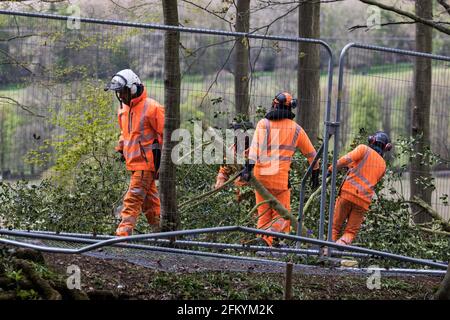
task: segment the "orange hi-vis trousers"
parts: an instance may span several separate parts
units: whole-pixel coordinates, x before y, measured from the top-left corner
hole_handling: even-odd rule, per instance
[[[159,226],[160,216],[160,201],[154,178],[155,174],[154,171],[145,170],[143,171],[132,171],[131,181],[123,202],[123,209],[121,213],[121,217],[122,219],[116,231],[116,236],[127,236],[131,235],[141,212],[142,211],[145,215],[149,224],[153,226]]]
[[[257,228],[269,231],[283,233],[289,233],[290,229],[290,220],[286,220],[280,216],[278,212],[270,207],[269,203],[265,203],[257,208],[258,215],[257,224]],[[277,190],[267,189],[289,212],[290,210],[290,189],[286,190]],[[259,193],[255,191],[256,201],[257,204],[265,200]],[[270,247],[273,243],[273,237],[263,236],[263,238]]]
[[[339,244],[350,245],[355,238],[365,218],[364,214],[367,211],[363,208],[339,196],[336,201],[334,214],[333,218],[332,233],[332,240]],[[346,219],[347,221],[346,226],[342,236],[339,239],[340,231]]]

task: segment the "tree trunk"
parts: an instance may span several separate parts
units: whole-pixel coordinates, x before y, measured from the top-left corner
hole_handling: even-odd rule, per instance
[[[5,170],[5,160],[6,148],[4,124],[5,122],[5,113],[3,110],[3,105],[0,114],[0,152],[0,176],[3,177],[3,173]]]
[[[234,74],[235,92],[235,108],[236,114],[244,115],[248,117],[249,111],[249,56],[249,47],[248,38],[242,37],[236,39],[235,70]],[[236,20],[235,31],[247,33],[249,32],[250,15],[250,0],[238,0],[236,7]]]
[[[442,300],[450,300],[450,263],[449,263],[446,275],[445,276],[435,296],[435,299]]]
[[[318,141],[320,118],[320,46],[315,44],[303,43],[299,43],[297,87],[299,103],[297,114],[297,121],[305,130],[314,144]],[[301,1],[299,6],[298,29],[299,38],[320,38],[320,1],[312,0]],[[284,89],[280,88],[280,91]]]
[[[179,219],[177,209],[176,176],[176,168],[171,159],[172,148],[178,143],[171,139],[172,133],[180,126],[180,88],[181,78],[180,74],[179,51],[180,36],[179,32],[169,31],[165,31],[164,40],[164,86],[165,116],[163,144],[160,174],[161,214],[161,231],[168,231],[176,230],[179,226]],[[179,26],[178,17],[177,0],[162,0],[163,7],[164,23],[170,25]]]
[[[432,188],[417,183],[417,179],[421,180],[431,178],[430,167],[427,163],[427,157],[422,156],[430,145],[430,113],[431,95],[432,73],[431,59],[416,57],[414,67],[414,106],[412,112],[412,124],[411,131],[412,135],[417,141],[414,148],[415,157],[411,162],[411,173],[410,180],[411,198],[417,196],[429,204],[431,203]],[[416,50],[421,52],[432,53],[432,28],[417,22],[416,27]],[[417,15],[423,18],[432,20],[432,2],[428,0],[416,0],[415,10]],[[430,216],[419,207],[413,205],[414,223],[422,223],[431,221]]]

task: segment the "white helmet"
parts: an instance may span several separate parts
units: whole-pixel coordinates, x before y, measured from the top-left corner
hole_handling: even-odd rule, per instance
[[[137,93],[137,86],[142,84],[142,83],[138,76],[130,69],[124,69],[115,74],[109,83],[104,88],[105,91],[110,90],[119,91],[125,87],[130,88],[131,95]]]

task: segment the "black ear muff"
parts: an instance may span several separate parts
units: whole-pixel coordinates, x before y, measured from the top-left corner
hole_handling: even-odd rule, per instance
[[[368,137],[368,143],[371,145],[375,143],[376,141],[375,136],[372,136],[372,135]]]
[[[292,109],[296,108],[298,104],[297,103],[297,99],[292,99],[291,103],[291,107]]]

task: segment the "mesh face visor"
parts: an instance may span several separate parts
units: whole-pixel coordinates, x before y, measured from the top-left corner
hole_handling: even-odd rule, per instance
[[[106,86],[105,86],[104,90],[107,91],[109,90],[118,91],[122,90],[127,84],[127,80],[122,76],[120,74],[116,74]]]

